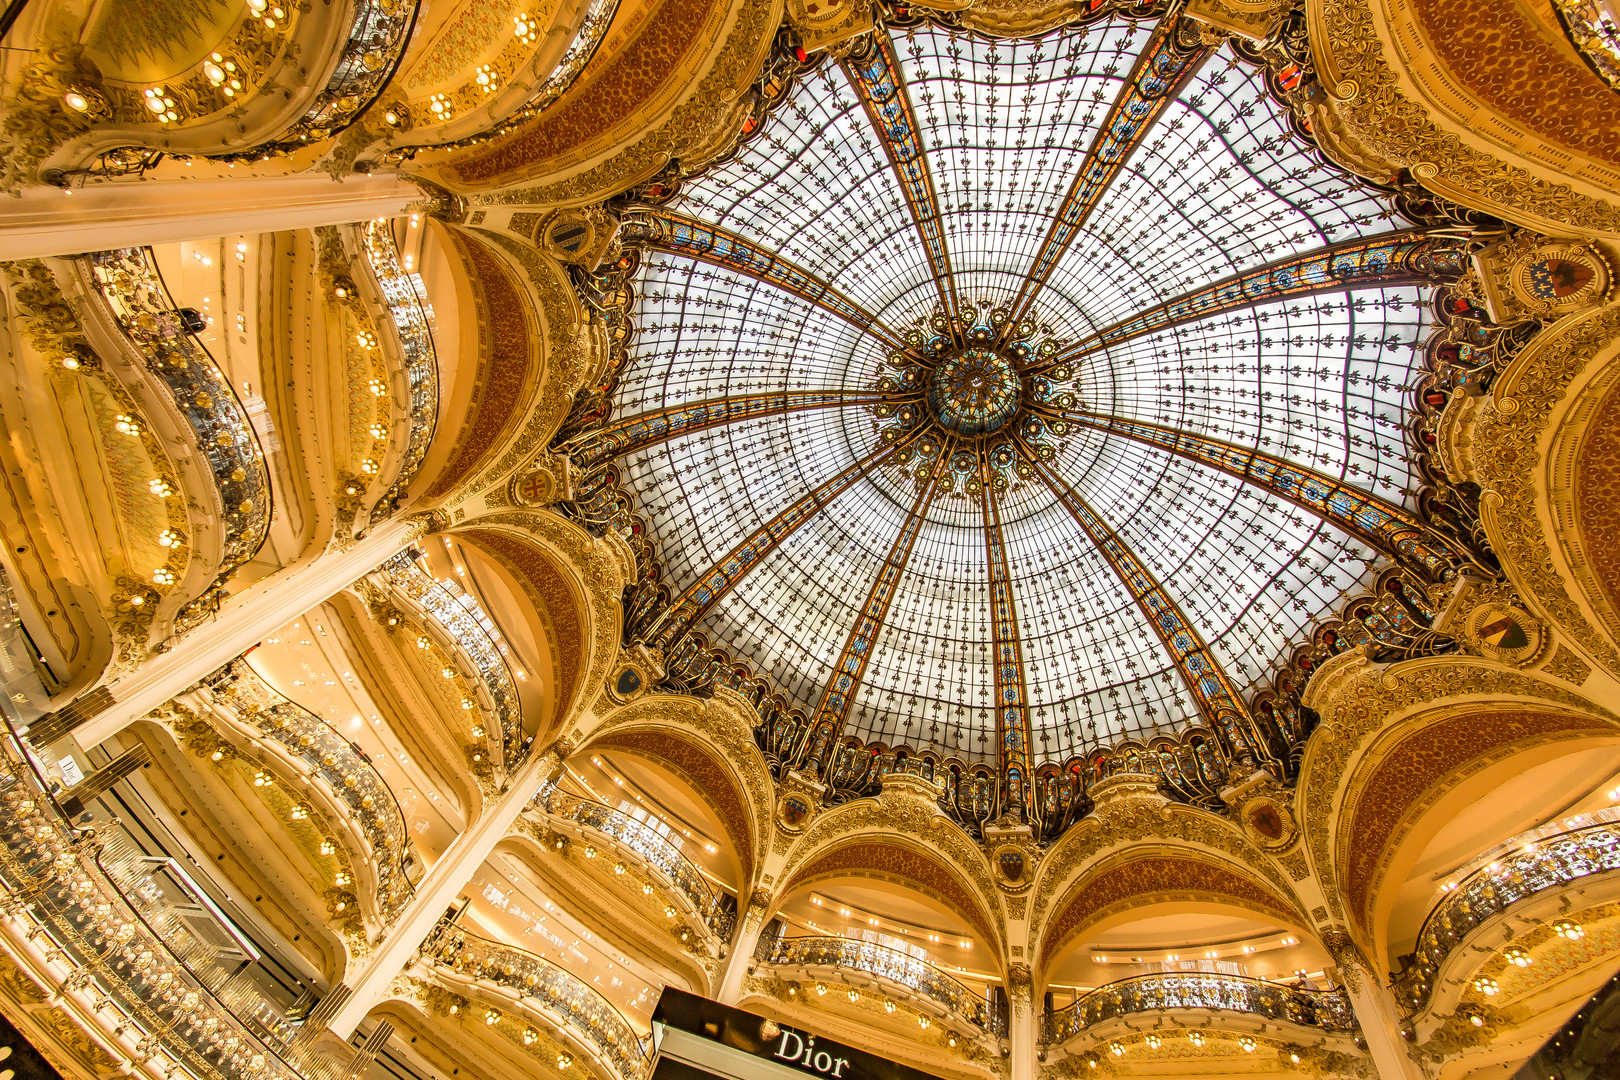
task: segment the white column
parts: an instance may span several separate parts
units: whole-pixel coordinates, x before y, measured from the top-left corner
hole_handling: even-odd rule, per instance
[[[1035,1080],[1038,1070],[1037,1056],[1041,1030],[1041,1013],[1035,1006],[1027,979],[1021,987],[1009,991],[1008,1041],[1010,1052],[1010,1080]]]
[[[323,174],[299,174],[285,177],[222,177],[202,179],[161,179],[89,185],[72,190],[43,187],[26,188],[20,198],[0,199],[0,249],[7,259],[65,256],[120,247],[153,245],[188,240],[316,227],[400,215],[411,202],[423,199],[422,190],[395,174],[349,178],[340,183]]]
[[[258,643],[263,637],[360,579],[409,543],[418,532],[415,523],[397,519],[380,524],[346,551],[331,551],[260,580],[229,599],[214,618],[192,629],[168,652],[154,657],[108,687],[115,704],[72,732],[79,745],[86,749],[102,742],[193,685],[198,680]]]
[[[1381,1080],[1427,1080],[1425,1072],[1411,1057],[1408,1043],[1400,1033],[1403,1021],[1400,1009],[1393,996],[1371,969],[1362,952],[1342,930],[1329,930],[1322,939],[1335,960],[1340,982],[1346,990],[1370,1055]]]
[[[498,844],[506,836],[543,781],[562,766],[554,751],[535,755],[511,778],[507,790],[483,808],[481,815],[451,845],[419,883],[414,896],[390,930],[382,944],[375,948],[356,976],[344,978],[353,993],[328,1024],[332,1033],[346,1041],[374,1006],[385,996],[393,979],[413,961],[420,945]]]
[[[729,1005],[735,1005],[741,996],[743,982],[765,924],[765,908],[750,902],[738,923],[738,927],[728,953],[720,982],[716,990],[716,1000]]]

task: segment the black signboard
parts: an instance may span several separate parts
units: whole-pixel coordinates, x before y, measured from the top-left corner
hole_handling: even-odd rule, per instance
[[[825,1080],[940,1080],[933,1075],[805,1031],[670,987],[665,987],[653,1014],[652,1021]],[[699,1080],[707,1074],[684,1062],[661,1058],[652,1080]]]

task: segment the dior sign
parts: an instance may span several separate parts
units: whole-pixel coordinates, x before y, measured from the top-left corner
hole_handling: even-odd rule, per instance
[[[815,1050],[816,1036],[806,1038],[791,1030],[783,1030],[774,1051],[773,1058],[815,1073],[830,1076],[842,1080],[844,1070],[849,1064],[848,1058],[834,1057],[827,1053]]]

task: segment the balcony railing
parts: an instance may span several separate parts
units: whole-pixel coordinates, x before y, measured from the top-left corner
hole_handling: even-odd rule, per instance
[[[0,753],[0,885],[15,903],[13,916],[33,925],[23,935],[69,971],[65,985],[92,989],[119,1017],[106,1026],[131,1033],[140,1052],[158,1060],[162,1072],[180,1071],[209,1080],[299,1080],[299,1072],[280,1055],[286,1048],[252,1032],[223,1000],[237,981],[206,960],[218,951],[174,920],[147,921],[156,904],[150,896],[138,896],[132,905],[98,857],[101,847],[90,833],[75,832],[45,792],[43,782],[21,755],[19,745],[7,724]],[[126,863],[128,852],[105,851],[109,864]],[[267,1003],[256,997],[256,1011],[262,1012]]]
[[[149,248],[126,248],[86,255],[91,280],[123,333],[144,359],[147,369],[167,391],[191,431],[200,453],[206,458],[216,489],[218,518],[223,534],[221,561],[213,583],[216,587],[257,553],[266,539],[272,515],[271,488],[265,457],[250,421],[229,382],[206,349],[187,329],[184,319],[167,292]],[[181,619],[208,603],[207,597],[188,606]]]
[[[625,1080],[640,1080],[648,1065],[648,1047],[621,1014],[587,983],[536,954],[482,938],[456,926],[442,925],[424,948],[424,954],[471,979],[484,979],[515,991],[534,1006],[559,1018],[601,1053],[601,1057]]]
[[[253,159],[271,153],[289,153],[334,135],[350,125],[378,100],[395,74],[411,37],[421,5],[417,0],[358,0],[354,6],[347,41],[326,84],[291,128],[274,141],[246,151],[216,156],[229,159]]]
[[[722,894],[714,889],[693,863],[657,831],[631,816],[595,801],[574,796],[554,788],[546,788],[537,795],[536,802],[553,817],[571,821],[615,840],[633,851],[667,878],[687,899],[717,938],[728,942],[735,928],[736,910],[723,906]]]
[[[991,1034],[1003,1034],[997,1012],[990,1008],[987,1000],[927,962],[895,949],[873,943],[836,937],[800,936],[780,940],[771,958],[771,963],[834,967],[863,972],[902,985]]]
[[[498,740],[502,760],[508,769],[514,768],[527,751],[529,741],[525,738],[517,689],[500,647],[483,625],[488,619],[471,595],[459,590],[454,594],[419,565],[415,552],[407,551],[390,558],[380,568],[390,582],[436,623],[472,664],[489,693],[499,725]]]
[[[359,229],[361,248],[397,332],[409,397],[409,438],[396,477],[379,504],[387,514],[394,499],[410,485],[425,458],[435,430],[439,405],[439,379],[438,362],[428,310],[420,286],[420,277],[403,269],[389,224],[383,221],[370,221]]]
[[[212,692],[233,705],[242,720],[253,725],[261,735],[281,746],[289,755],[305,763],[346,809],[371,846],[377,862],[378,891],[377,909],[384,921],[393,921],[414,892],[407,870],[413,851],[402,811],[393,792],[366,757],[353,744],[316,715],[272,690],[243,659],[237,658],[204,681]]]
[[[1554,5],[1570,39],[1591,67],[1614,88],[1620,91],[1620,11],[1611,0],[1555,0]]]
[[[1430,913],[1418,935],[1412,963],[1395,979],[1395,995],[1410,1016],[1418,1012],[1432,995],[1435,978],[1447,957],[1480,925],[1514,905],[1543,892],[1563,889],[1585,877],[1620,870],[1620,824],[1604,822],[1591,826],[1526,840],[1522,845],[1457,882]]]
[[[1324,992],[1279,986],[1251,978],[1212,973],[1174,972],[1138,976],[1099,987],[1065,1008],[1047,1013],[1045,1036],[1047,1044],[1062,1043],[1095,1024],[1132,1015],[1180,1008],[1235,1012],[1317,1028],[1329,1032],[1351,1032],[1357,1022],[1343,990]]]

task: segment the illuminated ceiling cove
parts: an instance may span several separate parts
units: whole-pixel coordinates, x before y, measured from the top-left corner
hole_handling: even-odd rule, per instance
[[[1027,40],[999,41],[933,24],[881,30],[846,58],[817,66],[730,159],[682,183],[673,198],[626,212],[624,238],[643,248],[634,348],[615,386],[611,419],[589,439],[618,469],[661,554],[671,606],[642,637],[665,648],[696,632],[772,682],[822,732],[1000,765],[1012,775],[1128,737],[1204,723],[1245,738],[1243,696],[1305,627],[1389,558],[1433,566],[1441,556],[1403,506],[1413,481],[1402,427],[1434,269],[1455,264],[1461,245],[1405,225],[1384,197],[1323,162],[1268,91],[1265,71],[1183,24],[1111,20]]]

